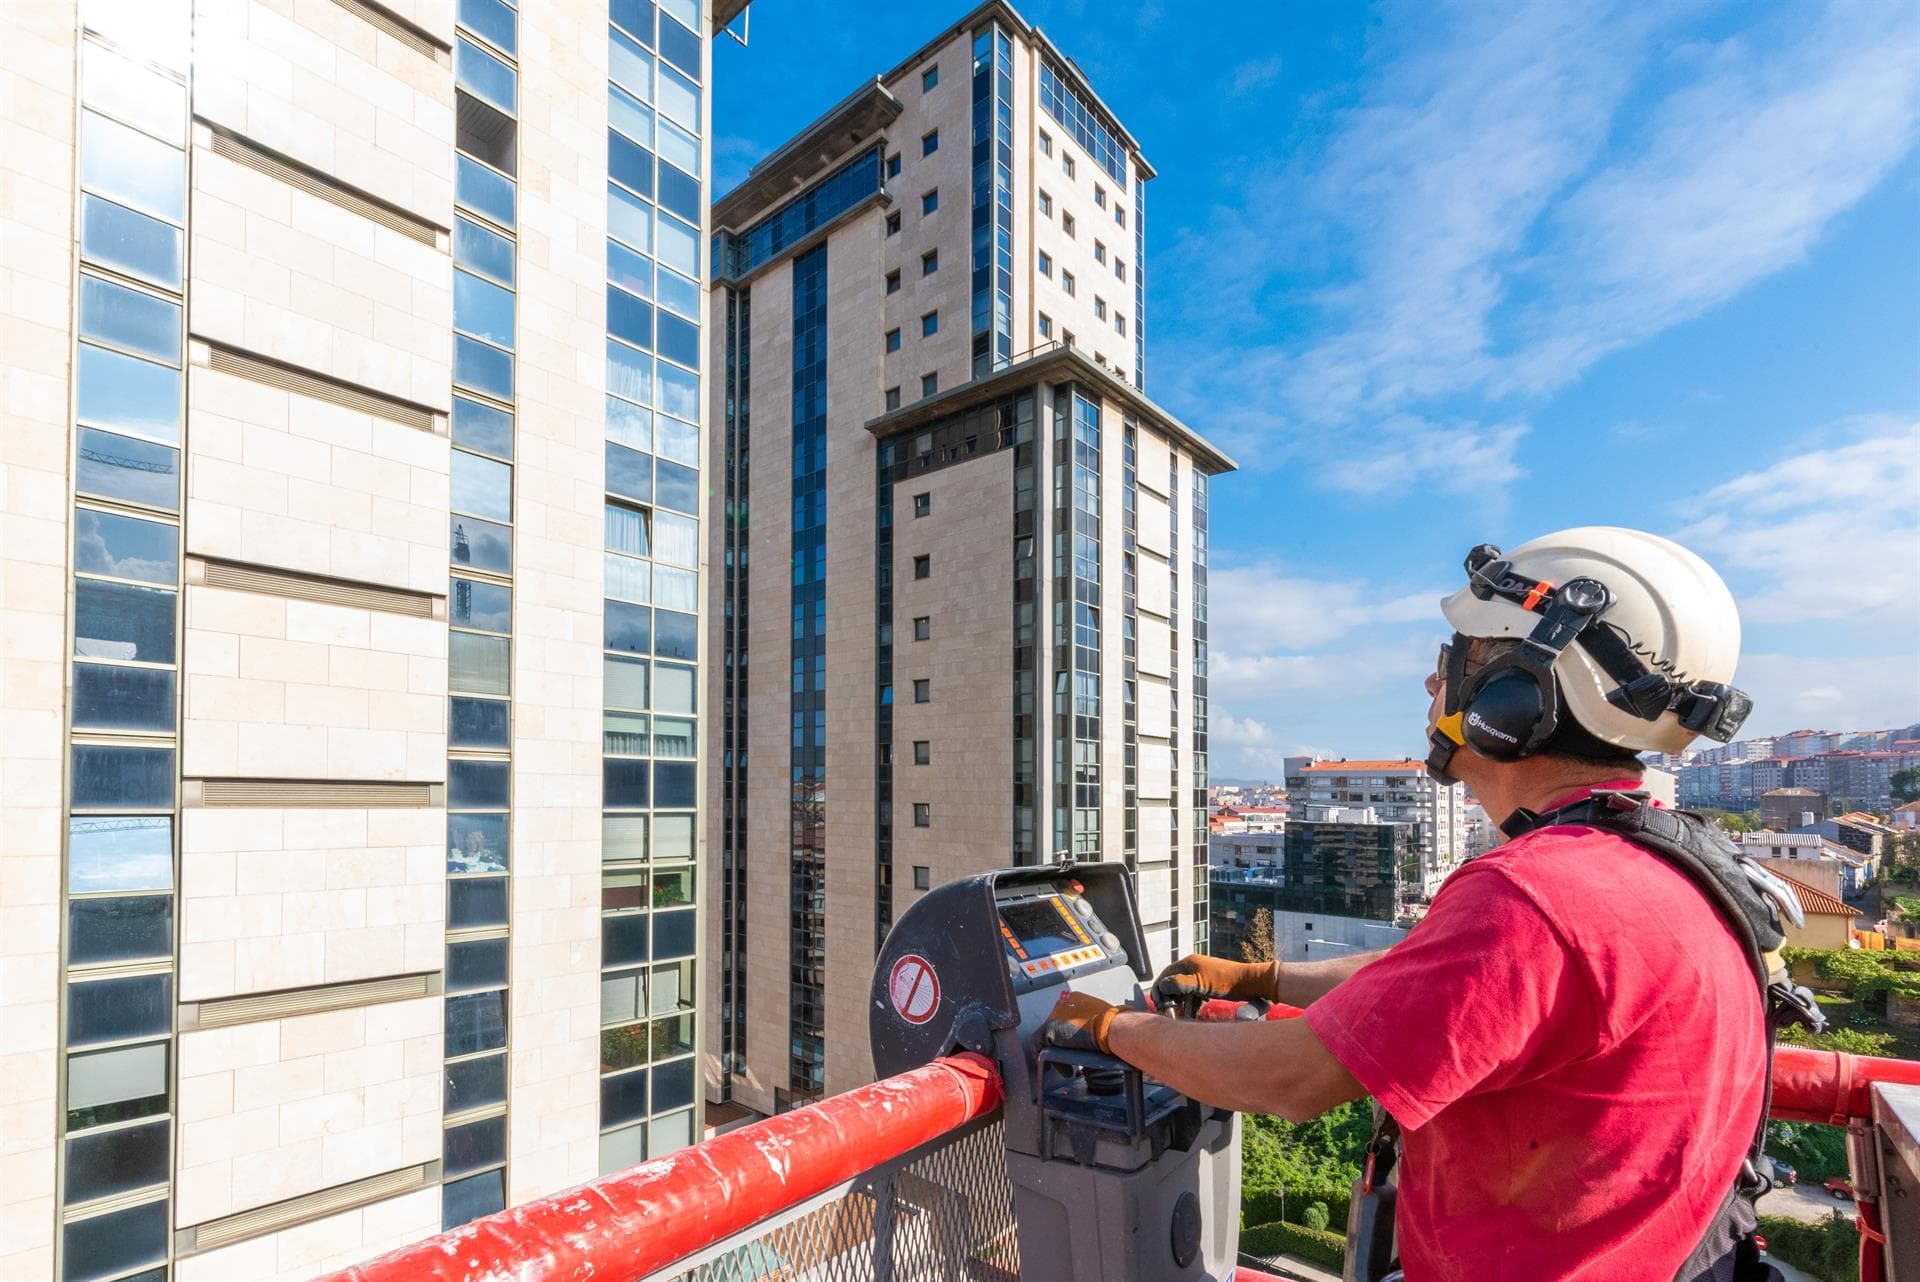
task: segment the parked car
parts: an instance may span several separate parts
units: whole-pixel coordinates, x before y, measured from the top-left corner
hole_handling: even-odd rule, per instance
[[[1854,1189],[1849,1178],[1845,1176],[1833,1176],[1824,1181],[1823,1187],[1837,1200],[1852,1201],[1855,1197]]]
[[[1794,1167],[1772,1155],[1767,1155],[1765,1159],[1770,1165],[1769,1175],[1772,1187],[1776,1189],[1790,1186],[1797,1183],[1797,1172]]]

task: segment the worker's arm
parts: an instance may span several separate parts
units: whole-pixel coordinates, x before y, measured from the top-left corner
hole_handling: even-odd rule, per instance
[[[1367,965],[1385,955],[1387,950],[1382,949],[1314,962],[1273,963],[1278,973],[1276,986],[1278,1002],[1303,1008],[1307,1007]]]
[[[1238,1111],[1266,1113],[1302,1122],[1365,1092],[1302,1019],[1214,1023],[1176,1019],[1117,1007],[1085,993],[1064,992],[1038,1036],[1044,1044],[1116,1055],[1150,1076],[1201,1102]]]
[[[1183,1094],[1207,1104],[1236,1111],[1268,1114],[1297,1122],[1305,1122],[1338,1105],[1361,1096],[1366,1092],[1302,1019],[1209,1023],[1174,1019],[1126,1010],[1113,1021],[1108,1042],[1110,1052]]]

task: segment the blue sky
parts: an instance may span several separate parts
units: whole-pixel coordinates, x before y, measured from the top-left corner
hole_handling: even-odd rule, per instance
[[[1906,4],[1255,4],[1212,8],[1200,23],[1185,4],[1038,0],[1016,6],[1079,63],[1161,172],[1148,194],[1148,392],[1243,463],[1214,487],[1212,550],[1212,769],[1216,778],[1277,776],[1280,756],[1310,748],[1352,757],[1421,751],[1424,674],[1445,631],[1436,609],[1467,549],[1578,524],[1628,524],[1680,538],[1716,564],[1741,602],[1746,635],[1739,682],[1756,696],[1751,733],[1874,727],[1920,721],[1920,16]],[[716,48],[715,190],[861,82],[892,65],[965,11],[959,3],[755,0],[749,49]]]

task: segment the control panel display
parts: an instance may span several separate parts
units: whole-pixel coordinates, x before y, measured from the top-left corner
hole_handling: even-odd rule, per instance
[[[1003,939],[1024,974],[1033,977],[1104,959],[1105,951],[1096,939],[1100,929],[1099,924],[1081,920],[1058,894],[1003,902],[998,905]]]

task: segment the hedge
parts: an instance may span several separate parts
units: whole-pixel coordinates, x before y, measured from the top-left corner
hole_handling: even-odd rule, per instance
[[[1783,1216],[1763,1215],[1759,1217],[1759,1231],[1767,1240],[1769,1255],[1803,1270],[1824,1282],[1859,1282],[1859,1234],[1849,1214],[1834,1210],[1822,1223],[1812,1224]]]
[[[1352,1184],[1339,1184],[1331,1182],[1305,1182],[1288,1188],[1283,1193],[1277,1190],[1243,1191],[1241,1206],[1241,1224],[1246,1225],[1262,1225],[1283,1220],[1298,1221],[1306,1206],[1314,1202],[1324,1203],[1328,1209],[1330,1223],[1343,1226],[1347,1220]]]
[[[1274,1222],[1241,1231],[1239,1249],[1242,1254],[1262,1259],[1278,1255],[1290,1256],[1337,1271],[1344,1269],[1346,1244],[1344,1235],[1328,1230],[1316,1230],[1285,1222]]]

